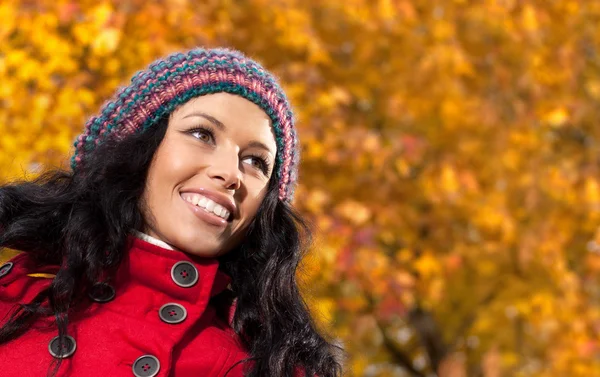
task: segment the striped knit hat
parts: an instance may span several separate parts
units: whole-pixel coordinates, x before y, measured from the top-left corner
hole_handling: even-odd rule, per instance
[[[134,75],[129,86],[120,89],[113,98],[104,104],[99,115],[91,117],[86,124],[84,131],[74,142],[75,152],[71,161],[72,170],[76,173],[85,162],[86,156],[94,150],[96,146],[111,136],[122,138],[137,132],[142,132],[157,123],[160,118],[171,113],[179,106],[196,97],[213,93],[224,92],[238,95],[258,105],[271,119],[277,146],[277,155],[274,169],[279,183],[279,199],[283,201],[291,201],[296,181],[299,158],[299,149],[292,111],[285,94],[274,77],[259,64],[237,51],[228,49],[207,49],[198,48],[182,53],[175,53],[152,63],[146,70],[140,71]]]

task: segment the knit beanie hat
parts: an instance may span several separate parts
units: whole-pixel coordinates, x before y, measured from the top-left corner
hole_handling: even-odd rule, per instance
[[[256,104],[270,117],[276,140],[277,154],[274,168],[279,187],[279,199],[285,202],[291,201],[296,182],[299,158],[299,148],[291,106],[285,94],[274,76],[268,72],[258,63],[250,59],[238,51],[223,48],[213,49],[196,48],[186,52],[175,53],[151,63],[147,69],[137,72],[133,77],[129,86],[119,89],[111,100],[104,104],[99,115],[93,116],[87,121],[83,133],[74,141],[75,152],[71,160],[71,166],[75,174],[84,165],[86,158],[95,148],[99,144],[111,137],[123,138],[135,133],[142,132],[155,125],[160,118],[171,113],[177,108],[193,98],[214,93],[223,92],[238,95]]]

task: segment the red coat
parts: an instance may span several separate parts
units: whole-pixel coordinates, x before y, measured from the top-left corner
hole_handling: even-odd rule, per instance
[[[215,307],[210,298],[225,290],[230,278],[218,270],[218,261],[210,259],[192,259],[186,253],[165,249],[133,237],[132,247],[126,254],[113,282],[92,292],[83,309],[70,315],[68,333],[75,342],[75,346],[68,344],[66,351],[75,351],[68,357],[64,358],[57,377],[70,376],[144,376],[175,377],[199,377],[222,376],[231,368],[228,377],[241,377],[248,362],[237,363],[249,357],[229,324],[229,318]],[[22,376],[45,376],[54,359],[50,351],[58,355],[57,343],[49,344],[58,333],[50,318],[37,321],[24,335],[0,347],[0,375],[5,377]],[[15,304],[28,302],[41,290],[49,285],[51,279],[27,275],[42,272],[55,272],[57,268],[36,269],[28,253],[22,253],[11,260],[0,272],[11,270],[0,278],[0,324],[4,324]]]

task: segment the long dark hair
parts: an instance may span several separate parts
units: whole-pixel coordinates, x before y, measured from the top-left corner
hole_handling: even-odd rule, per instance
[[[37,318],[54,315],[60,339],[65,337],[70,311],[77,310],[78,303],[103,272],[113,273],[121,262],[129,233],[133,229],[141,230],[144,223],[139,202],[145,186],[146,176],[154,154],[165,134],[169,119],[165,116],[152,128],[119,141],[107,141],[90,154],[82,172],[75,174],[61,170],[50,171],[31,181],[16,182],[0,187],[0,248],[11,248],[28,252],[41,265],[60,265],[59,270],[47,289],[43,290],[29,303],[18,306],[0,329],[0,345],[17,338],[28,329]],[[335,357],[336,348],[318,333],[298,289],[295,278],[297,266],[308,244],[310,232],[302,218],[289,205],[278,200],[276,179],[271,179],[268,193],[241,246],[221,258],[221,268],[232,277],[232,289],[237,298],[237,308],[233,322],[233,328],[247,347],[250,355],[248,376],[296,376],[299,370],[312,377],[316,374],[323,377],[341,375],[341,368]]]

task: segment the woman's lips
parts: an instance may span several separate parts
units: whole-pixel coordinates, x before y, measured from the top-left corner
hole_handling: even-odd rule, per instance
[[[181,192],[180,194],[181,198],[193,205],[197,206],[206,210],[206,211],[226,220],[229,220],[231,216],[231,212],[227,208],[207,197],[203,195],[197,193],[189,192]]]
[[[201,187],[187,187],[180,190],[180,195],[191,195],[198,194],[208,199],[225,208],[230,214],[235,215],[236,211],[236,205],[233,198],[218,192]]]
[[[223,228],[227,226],[227,221],[220,217],[212,213],[207,212],[206,210],[200,207],[196,206],[189,202],[181,198],[185,204],[194,214],[198,218],[211,225],[217,226]]]

